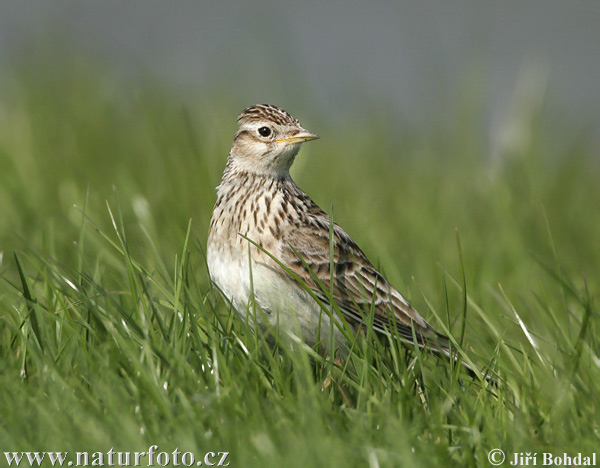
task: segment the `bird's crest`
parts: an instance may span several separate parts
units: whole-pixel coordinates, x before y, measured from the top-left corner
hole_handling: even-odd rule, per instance
[[[250,121],[257,120],[268,120],[277,124],[284,125],[299,125],[299,121],[293,117],[287,112],[285,110],[273,105],[265,104],[259,104],[247,108],[240,114],[237,120],[239,124]]]

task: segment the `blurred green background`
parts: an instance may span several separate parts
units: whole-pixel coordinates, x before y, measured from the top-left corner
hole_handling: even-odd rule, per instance
[[[466,100],[455,120],[442,129],[422,130],[399,127],[392,111],[384,106],[372,107],[342,127],[315,112],[290,109],[306,126],[322,135],[320,141],[305,146],[292,171],[294,178],[326,211],[334,210],[334,217],[395,282],[410,291],[412,277],[432,283],[423,285],[429,294],[439,290],[440,265],[457,262],[455,228],[463,239],[468,279],[481,288],[503,284],[510,289],[536,286],[539,266],[534,259],[553,265],[551,233],[565,268],[581,277],[581,273],[595,277],[600,253],[597,244],[600,219],[595,215],[600,200],[598,156],[588,134],[582,131],[559,143],[544,125],[542,107],[526,107],[515,118],[518,133],[507,147],[492,154],[489,144],[479,133],[482,112],[478,103]],[[106,206],[118,197],[132,252],[148,255],[145,237],[149,233],[162,257],[175,258],[191,218],[193,238],[204,246],[216,190],[236,127],[235,118],[242,109],[212,90],[184,100],[172,88],[151,80],[119,80],[97,60],[68,53],[57,61],[43,58],[16,64],[4,82],[0,200],[4,211],[0,223],[1,246],[5,256],[20,248],[45,249],[67,264],[77,256],[83,211],[104,230],[111,226]]]
[[[139,450],[156,441],[171,449],[183,445],[198,452],[218,447],[232,452],[232,466],[399,466],[446,466],[448,459],[465,466],[487,466],[486,451],[498,446],[508,451],[580,451],[597,447],[598,327],[597,293],[600,258],[600,163],[596,114],[579,103],[588,78],[521,63],[508,79],[515,87],[497,86],[494,40],[508,32],[489,33],[489,48],[475,53],[463,44],[444,55],[444,40],[424,44],[412,54],[425,58],[413,73],[426,75],[422,82],[376,65],[387,60],[402,68],[403,51],[392,57],[385,52],[419,42],[418,24],[444,37],[462,29],[434,21],[446,11],[441,4],[428,17],[422,10],[385,7],[366,16],[344,12],[326,37],[328,8],[316,10],[303,35],[288,35],[299,26],[285,15],[296,7],[277,6],[265,16],[255,12],[227,44],[210,40],[210,33],[242,21],[236,8],[194,10],[189,3],[160,23],[128,23],[142,4],[129,4],[120,22],[103,29],[92,21],[114,18],[102,8],[70,5],[42,22],[26,8],[11,7],[17,25],[39,25],[27,36],[5,28],[0,81],[0,375],[0,446],[1,450],[107,450],[116,443],[123,450]],[[507,383],[497,397],[472,384],[457,384],[443,365],[427,359],[423,378],[381,347],[359,351],[355,368],[325,387],[330,364],[321,361],[315,369],[293,353],[265,353],[210,286],[203,257],[210,215],[239,112],[248,105],[264,101],[283,106],[322,139],[304,146],[291,173],[297,183],[342,225],[394,285],[435,325],[438,317],[459,336],[462,313],[461,273],[463,266],[469,299],[465,347],[479,366],[491,365]],[[297,63],[310,58],[310,33],[326,48],[338,43],[335,58],[356,55],[352,67],[327,61],[327,53],[315,52],[313,63]],[[414,25],[412,42],[390,34],[385,12]],[[428,76],[437,55],[469,63],[447,66],[448,80]],[[187,64],[185,52],[197,45],[212,58],[207,66],[201,53]],[[164,47],[159,39],[183,26],[173,49]],[[584,22],[579,36],[573,32],[572,48],[591,33]],[[371,48],[360,39],[378,31]],[[493,10],[480,19],[495,25]],[[358,23],[367,30],[342,34]],[[569,17],[588,16],[587,5]],[[297,62],[291,73],[279,64]],[[561,65],[565,55],[548,54]],[[258,13],[272,5],[259,1]],[[457,247],[457,231],[462,249],[462,264]],[[154,3],[150,12],[165,11]],[[254,40],[238,42],[246,34]]]

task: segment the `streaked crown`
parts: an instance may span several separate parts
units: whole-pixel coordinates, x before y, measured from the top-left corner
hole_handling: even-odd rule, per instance
[[[267,120],[279,125],[288,126],[300,126],[299,121],[293,117],[285,110],[276,106],[267,104],[258,104],[247,108],[238,116],[238,124],[254,121],[262,121]]]

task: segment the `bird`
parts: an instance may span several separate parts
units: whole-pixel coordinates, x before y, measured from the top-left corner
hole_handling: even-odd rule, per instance
[[[318,135],[303,128],[298,121],[282,108],[267,104],[258,104],[245,109],[236,120],[238,125],[220,184],[210,223],[206,255],[210,278],[241,317],[252,327],[274,331],[303,342],[323,353],[328,351],[332,337],[339,357],[348,356],[350,344],[344,328],[357,331],[371,323],[374,331],[381,336],[394,336],[404,342],[450,356],[450,342],[447,336],[435,330],[386,279],[373,265],[352,238],[291,179],[290,169],[303,143],[318,139]]]

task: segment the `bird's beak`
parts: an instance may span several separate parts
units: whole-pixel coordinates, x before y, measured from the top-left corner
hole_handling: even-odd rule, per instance
[[[308,131],[304,129],[300,129],[295,133],[280,139],[276,140],[277,143],[285,143],[288,145],[293,145],[302,143],[319,138],[319,136],[314,133]]]

